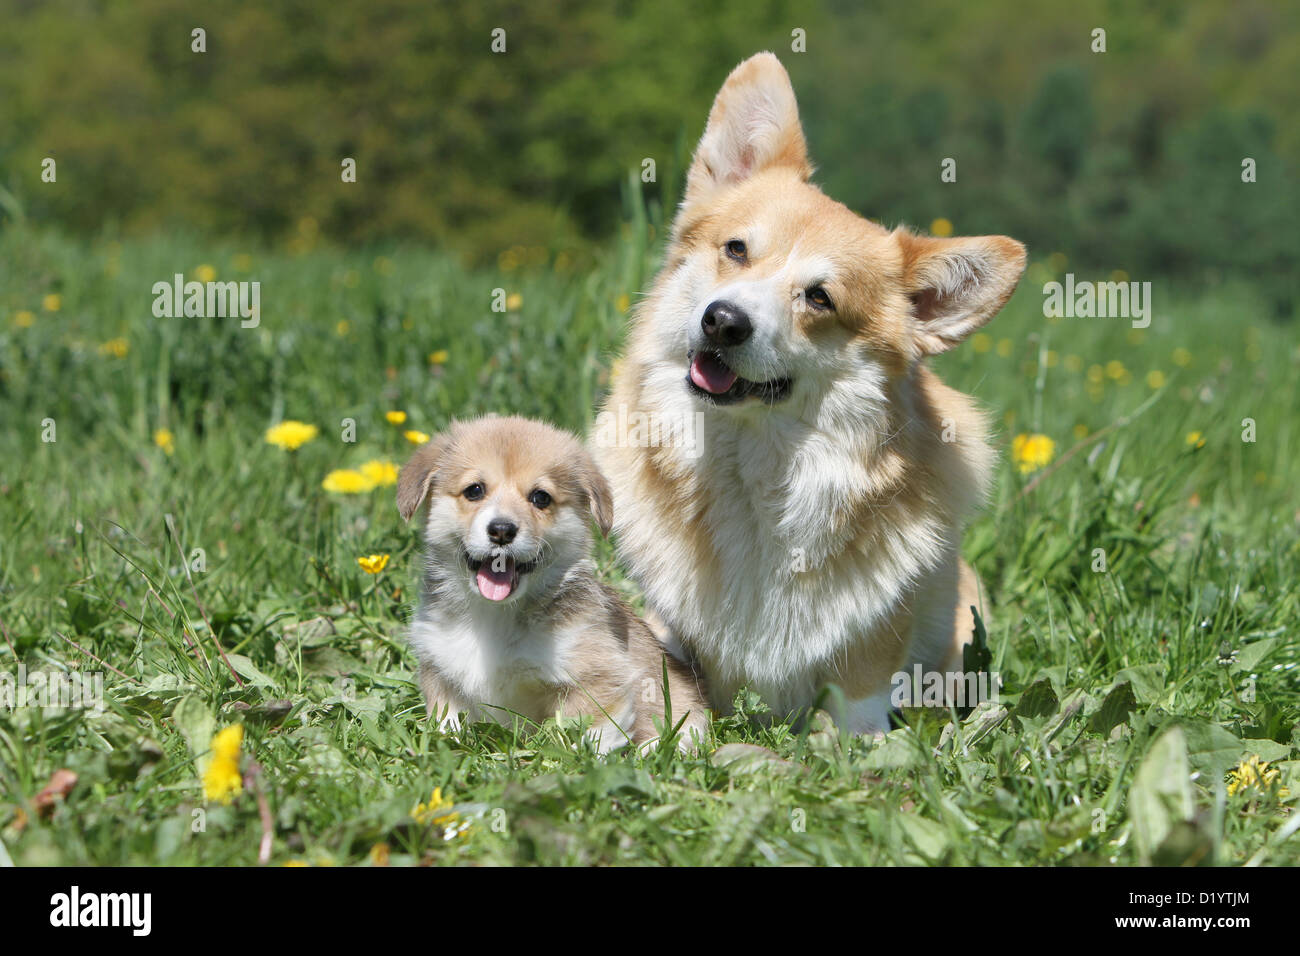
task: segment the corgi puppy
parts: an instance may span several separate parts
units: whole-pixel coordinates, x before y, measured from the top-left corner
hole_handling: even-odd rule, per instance
[[[419,680],[430,714],[439,716],[443,727],[457,727],[458,715],[509,723],[515,713],[539,723],[547,717],[588,715],[593,719],[589,734],[602,752],[628,743],[643,744],[657,738],[653,717],[686,718],[678,741],[685,747],[703,739],[708,717],[703,695],[688,667],[665,655],[652,633],[613,590],[597,580],[591,558],[591,518],[608,534],[613,507],[608,484],[578,439],[543,423],[519,418],[490,417],[456,423],[421,447],[400,473],[395,495],[404,521],[427,503],[423,523],[427,562],[409,639],[419,662]],[[669,700],[662,696],[666,666]]]
[[[815,188],[790,79],[775,55],[763,52],[740,64],[723,83],[694,156],[661,272],[634,317],[599,423],[612,423],[592,439],[614,495],[618,551],[663,627],[660,638],[697,661],[721,711],[743,684],[760,694],[778,716],[808,708],[829,683],[844,691],[831,715],[852,733],[881,734],[889,728],[892,679],[903,670],[958,672],[980,597],[975,573],[959,557],[963,525],[989,489],[993,460],[984,417],[970,398],[944,385],[926,365],[927,358],[952,348],[991,319],[1009,298],[1025,266],[1025,247],[1007,237],[936,238],[885,228],[859,216]],[[656,441],[645,441],[644,422],[654,422]]]

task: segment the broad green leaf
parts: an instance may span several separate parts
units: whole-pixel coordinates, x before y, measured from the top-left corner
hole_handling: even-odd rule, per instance
[[[208,703],[195,694],[181,699],[172,711],[172,719],[177,728],[185,738],[191,753],[195,757],[200,777],[206,768],[208,762],[212,739],[216,731],[216,722]]]
[[[268,676],[257,668],[249,658],[244,655],[228,652],[226,656],[232,668],[243,678],[255,686],[268,687],[275,687],[274,681]]]
[[[1046,717],[1056,713],[1059,706],[1059,700],[1050,680],[1045,678],[1033,683],[1022,693],[1013,713],[1018,718]]]
[[[1140,858],[1144,864],[1149,864],[1154,853],[1178,822],[1190,819],[1194,808],[1186,739],[1181,728],[1175,725],[1155,740],[1136,771],[1128,799],[1128,811],[1133,822],[1135,839]]]
[[[1137,703],[1130,683],[1126,681],[1118,684],[1108,693],[1101,706],[1089,719],[1088,730],[1106,737],[1116,727],[1125,722],[1132,711],[1136,709]]]

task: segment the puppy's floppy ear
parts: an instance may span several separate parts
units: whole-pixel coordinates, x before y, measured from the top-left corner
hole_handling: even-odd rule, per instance
[[[443,462],[451,440],[447,434],[439,434],[419,448],[400,472],[396,490],[396,499],[399,512],[403,520],[409,520],[429,494],[439,468]]]
[[[584,447],[576,463],[578,472],[577,479],[588,500],[588,505],[603,537],[609,535],[613,525],[613,500],[612,491],[607,480],[588,451]]]
[[[912,303],[917,330],[916,341],[923,354],[937,354],[950,349],[989,321],[1010,297],[1025,267],[1026,251],[1021,243],[1004,236],[938,238],[917,236],[900,229],[895,234],[903,254],[904,287]]]
[[[787,72],[774,54],[765,52],[754,55],[737,66],[727,78],[715,99],[705,131],[696,149],[688,177],[684,209],[703,200],[717,188],[741,181],[766,168],[779,165],[791,167],[805,180],[811,175],[795,97]]]

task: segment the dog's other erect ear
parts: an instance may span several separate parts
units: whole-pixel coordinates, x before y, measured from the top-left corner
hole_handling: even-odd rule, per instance
[[[772,166],[789,166],[805,180],[811,175],[795,97],[787,72],[774,54],[765,52],[750,57],[733,70],[718,93],[710,113],[705,131],[696,149],[688,175],[684,209],[703,200],[717,188],[742,181],[755,173]]]
[[[441,434],[419,447],[399,474],[396,491],[396,499],[399,512],[403,520],[409,520],[427,497],[450,442],[447,434]]]
[[[937,354],[950,349],[989,321],[1010,297],[1025,267],[1026,251],[1021,243],[1003,236],[938,238],[917,236],[900,229],[894,233],[903,252],[904,284],[912,303],[917,330],[916,341],[923,354]]]

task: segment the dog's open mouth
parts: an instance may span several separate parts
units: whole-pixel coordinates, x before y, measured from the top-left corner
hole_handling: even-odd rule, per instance
[[[716,404],[731,404],[753,397],[770,404],[780,401],[788,395],[792,383],[789,378],[774,379],[764,382],[754,382],[742,378],[726,364],[718,353],[709,351],[697,351],[689,356],[690,364],[686,380],[688,387],[695,393]]]
[[[536,560],[518,564],[513,556],[503,554],[475,560],[466,550],[462,555],[467,565],[475,574],[475,582],[480,594],[486,599],[497,602],[506,600],[517,588],[522,575],[531,572],[536,566]]]

